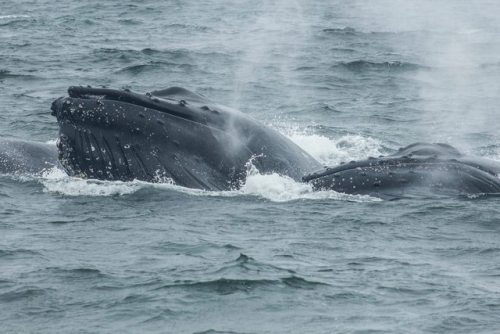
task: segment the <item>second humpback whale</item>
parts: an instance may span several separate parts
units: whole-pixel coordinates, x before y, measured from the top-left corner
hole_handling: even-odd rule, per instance
[[[129,180],[136,179],[154,182],[167,178],[182,186],[211,190],[224,190],[239,188],[245,180],[249,162],[253,163],[261,173],[276,173],[290,177],[297,181],[307,182],[316,190],[331,190],[351,194],[365,194],[381,197],[397,197],[415,194],[463,194],[500,193],[500,163],[488,160],[465,156],[449,145],[417,143],[401,149],[393,155],[354,162],[334,167],[323,168],[320,163],[284,136],[244,114],[212,102],[202,96],[181,88],[175,87],[142,95],[123,90],[76,87],[69,87],[69,96],[57,99],[52,106],[53,115],[57,117],[60,129],[58,145],[59,161],[69,175],[108,180]]]
[[[334,167],[328,167],[303,177],[303,181],[311,183],[316,190],[326,189],[349,194],[365,194],[385,198],[396,198],[411,195],[418,195],[439,194],[443,195],[484,194],[500,193],[500,163],[482,158],[466,156],[451,146],[446,144],[416,143],[400,149],[392,155],[352,162]]]

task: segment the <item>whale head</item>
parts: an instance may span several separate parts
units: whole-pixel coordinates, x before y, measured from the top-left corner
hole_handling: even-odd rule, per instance
[[[245,154],[245,147],[237,136],[227,130],[227,120],[231,118],[227,111],[220,111],[208,106],[207,101],[201,96],[176,87],[143,95],[118,90],[77,87],[69,87],[68,96],[55,100],[52,105],[52,113],[58,120],[60,131],[57,145],[61,164],[70,175],[107,180],[120,180],[127,181],[135,179],[154,182],[169,179],[180,185],[194,188],[211,189],[223,189],[235,187],[245,172],[244,165],[251,153]],[[234,147],[228,150],[228,144]]]
[[[153,182],[168,180],[185,187],[215,190],[237,189],[245,179],[249,160],[263,173],[275,172],[299,180],[306,173],[319,168],[319,163],[288,139],[274,130],[261,124],[240,112],[214,103],[199,95],[178,87],[169,88],[143,95],[124,90],[75,87],[69,87],[68,96],[53,101],[52,114],[58,119],[59,129],[58,149],[60,162],[69,175],[95,179],[128,181],[135,179]]]

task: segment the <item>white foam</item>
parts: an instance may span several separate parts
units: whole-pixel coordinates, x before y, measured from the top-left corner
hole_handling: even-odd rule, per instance
[[[52,145],[54,145],[54,147],[57,143],[58,139],[52,139],[48,140],[44,143]]]
[[[31,16],[27,15],[0,15],[0,20],[16,19],[25,18],[31,18]]]
[[[62,170],[57,168],[53,168],[43,173],[43,174],[39,181],[44,187],[44,191],[49,192],[57,193],[70,196],[105,196],[124,195],[133,193],[140,189],[141,185],[135,182],[105,181],[90,179],[83,179],[75,177],[70,177]]]
[[[369,156],[378,156],[382,154],[382,147],[379,141],[370,137],[365,137],[358,135],[347,135],[336,138],[329,138],[325,136],[313,134],[293,133],[288,135],[289,138],[323,164],[331,166],[336,165],[342,162],[347,162],[353,160],[365,159]]]
[[[485,158],[490,159],[495,161],[500,162],[500,152],[498,151],[496,152],[495,152],[491,154],[486,155]]]
[[[328,199],[359,202],[374,201],[380,200],[369,196],[344,194],[333,191],[313,191],[312,185],[305,183],[297,182],[289,177],[276,174],[276,173],[262,175],[252,164],[247,176],[246,181],[243,185],[240,190],[242,194],[256,196],[264,198],[274,202],[286,202],[295,200],[306,199],[314,200],[315,199]]]
[[[35,179],[43,185],[45,192],[62,194],[68,196],[121,196],[135,193],[141,189],[148,188],[155,188],[167,190],[174,190],[192,195],[223,196],[235,196],[239,194],[238,192],[224,191],[226,192],[213,192],[196,189],[187,188],[176,185],[169,179],[158,179],[158,183],[153,183],[136,180],[126,182],[122,181],[107,181],[92,179],[85,179],[68,176],[66,172],[55,167],[42,173],[41,177]],[[22,179],[16,178],[22,181],[32,181],[33,177],[27,177]]]
[[[73,177],[68,176],[62,169],[54,168],[46,171],[36,180],[42,184],[45,192],[61,194],[68,196],[120,196],[132,194],[144,188],[151,188],[182,192],[194,196],[226,197],[245,196],[259,197],[274,202],[285,202],[299,200],[318,200],[325,199],[362,202],[379,200],[368,196],[342,194],[334,191],[313,191],[312,186],[306,183],[297,182],[289,177],[280,175],[276,173],[268,174],[261,174],[250,160],[247,166],[247,177],[240,189],[229,191],[209,191],[187,188],[176,185],[169,179],[158,179],[159,183],[152,183],[136,180],[128,182],[116,181],[106,181]],[[302,132],[289,130],[288,137],[322,163],[326,165],[335,165],[341,162],[365,158],[370,155],[377,156],[381,154],[381,144],[373,138],[356,135],[348,135],[337,138],[329,138],[325,136],[314,134],[306,134]],[[52,140],[46,143],[54,144]]]

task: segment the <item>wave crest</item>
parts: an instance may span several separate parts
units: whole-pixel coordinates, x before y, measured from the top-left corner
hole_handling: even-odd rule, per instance
[[[414,71],[425,68],[424,66],[412,63],[406,62],[394,61],[376,62],[364,60],[357,60],[353,61],[347,62],[342,62],[334,66],[334,68],[340,68],[348,70],[353,72],[376,71],[402,71],[400,72],[409,71]]]

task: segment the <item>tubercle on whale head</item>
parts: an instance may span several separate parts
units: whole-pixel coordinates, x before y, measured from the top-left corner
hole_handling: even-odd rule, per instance
[[[62,107],[63,102],[64,104],[65,97],[60,97],[58,98],[52,102],[51,107],[51,115],[57,117],[57,113]]]
[[[131,158],[124,150],[129,147],[134,135],[140,131],[138,124],[140,118],[139,113],[140,108],[136,108],[131,113],[121,103],[110,100],[105,101],[95,96],[87,96],[73,97],[57,98],[51,105],[52,115],[56,117],[59,124],[59,137],[57,143],[59,161],[69,175],[110,180],[130,180],[135,177],[130,171],[127,160]],[[138,165],[142,161],[137,161]]]
[[[77,86],[72,86],[68,88],[68,94],[69,98],[86,100],[109,101],[114,101],[133,105],[165,113],[191,121],[220,129],[224,129],[228,127],[228,122],[231,118],[231,114],[238,113],[240,118],[246,116],[237,111],[220,108],[215,109],[209,100],[203,100],[203,97],[179,87],[172,87],[167,89],[144,94],[135,93],[127,89],[123,90],[118,90],[106,88],[96,88]],[[186,97],[179,94],[188,94]],[[54,103],[58,105],[57,99]]]
[[[68,87],[68,94],[70,98],[86,99],[109,100],[123,103],[127,103],[153,110],[155,110],[168,113],[175,116],[202,123],[202,119],[198,117],[185,108],[184,108],[188,103],[184,100],[163,99],[150,93],[140,94],[132,92],[128,89],[122,90],[118,90],[106,88],[97,88],[74,86]]]

